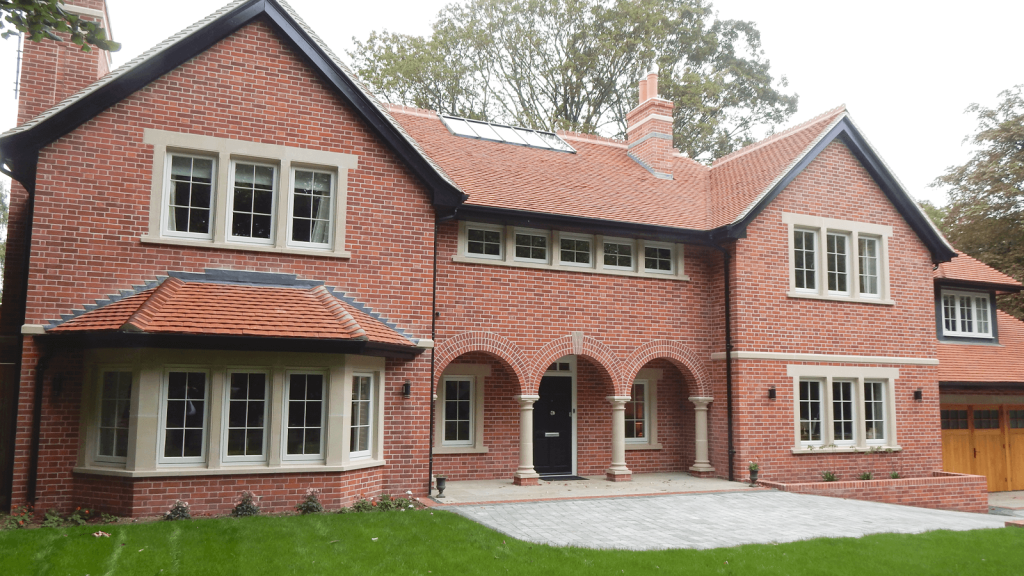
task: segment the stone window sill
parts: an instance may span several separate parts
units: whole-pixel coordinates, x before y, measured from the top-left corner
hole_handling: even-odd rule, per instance
[[[191,476],[234,475],[267,474],[310,473],[341,472],[383,466],[387,463],[383,460],[366,459],[352,462],[345,465],[286,465],[273,467],[244,465],[226,466],[215,469],[196,467],[164,467],[153,470],[126,470],[122,468],[105,467],[98,465],[74,467],[73,472],[83,474],[132,478],[176,477]]]
[[[657,442],[651,443],[628,443],[628,441],[625,445],[625,449],[628,451],[639,450],[659,450],[663,448],[661,444]]]
[[[856,298],[848,296],[826,295],[811,293],[800,292],[792,290],[786,293],[788,297],[793,298],[832,301],[854,303],[878,305],[893,306],[897,303],[890,299],[868,298]]]
[[[452,256],[452,261],[457,263],[478,264],[556,271],[577,272],[652,279],[683,281],[689,281],[690,277],[685,274],[670,274],[651,272],[642,272],[590,267],[585,265],[557,264],[536,263],[525,261],[509,261],[479,257],[469,257],[461,255]]]
[[[489,449],[485,446],[440,446],[438,447],[434,447],[432,453],[436,455],[451,454],[479,454],[488,453]]]
[[[181,238],[159,237],[144,235],[139,240],[144,244],[152,244],[187,247],[218,249],[286,254],[332,258],[351,258],[351,253],[347,251],[339,251],[297,248],[235,242],[218,242],[210,240],[197,240]]]
[[[829,454],[864,453],[872,453],[885,454],[889,452],[898,452],[902,451],[902,447],[897,445],[895,446],[869,446],[865,447],[857,446],[846,446],[825,448],[817,447],[812,448],[808,447],[792,448],[791,451],[793,455]]]

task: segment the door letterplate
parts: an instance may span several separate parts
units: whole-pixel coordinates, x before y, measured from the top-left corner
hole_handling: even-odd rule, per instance
[[[549,437],[547,438],[554,437],[559,437],[561,433],[557,432],[545,432],[545,437]]]

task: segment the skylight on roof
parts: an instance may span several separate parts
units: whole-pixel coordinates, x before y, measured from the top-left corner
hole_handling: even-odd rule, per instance
[[[451,133],[457,136],[480,139],[528,147],[575,153],[575,149],[554,133],[485,122],[457,117],[441,115],[442,120]]]

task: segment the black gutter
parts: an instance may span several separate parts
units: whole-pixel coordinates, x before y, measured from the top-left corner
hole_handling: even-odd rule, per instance
[[[731,253],[723,246],[716,244],[712,246],[722,252],[723,256],[724,300],[725,332],[725,354],[726,366],[727,418],[728,452],[728,477],[730,481],[734,481],[734,457],[735,453],[734,442],[733,419],[732,370],[732,358],[731,354],[733,347],[731,340],[731,304],[730,271]]]
[[[436,348],[436,320],[438,316],[437,307],[437,269],[438,237],[439,225],[455,218],[457,208],[450,215],[435,217],[434,227],[433,250],[432,304],[431,311],[431,338],[435,346],[431,350],[430,381],[429,392],[429,427],[427,495],[431,496],[432,492],[433,466],[434,461],[433,454],[433,449],[435,429],[434,422],[436,417],[434,396],[435,392]]]

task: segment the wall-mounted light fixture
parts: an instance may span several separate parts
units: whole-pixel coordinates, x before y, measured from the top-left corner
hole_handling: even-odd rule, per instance
[[[404,398],[411,398],[411,381],[407,379],[404,382],[402,390],[402,394]]]
[[[768,389],[768,399],[773,400],[777,399],[776,398],[776,387],[772,387]]]
[[[923,394],[922,390],[915,390],[913,394],[913,399],[916,401],[922,401],[923,399]]]

